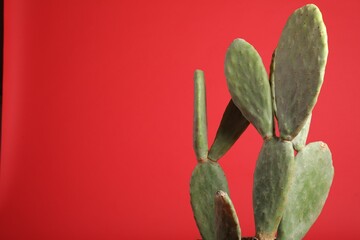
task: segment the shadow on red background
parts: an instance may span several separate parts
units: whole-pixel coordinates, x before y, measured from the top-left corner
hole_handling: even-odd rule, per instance
[[[217,4],[206,1],[78,1],[5,0],[4,66],[4,85],[0,192],[0,239],[199,239],[189,202],[189,179],[196,162],[192,148],[193,72],[196,68],[204,69],[207,83],[209,137],[212,141],[229,97],[223,72],[223,63],[226,49],[234,38],[242,37],[255,46],[267,67],[287,17],[307,1],[225,1]],[[328,30],[329,42],[329,57],[323,88],[314,111],[309,141],[324,140],[332,150],[335,168],[335,180],[323,212],[305,239],[321,239],[360,238],[359,225],[359,162],[356,154],[359,132],[359,72],[360,38],[358,28],[360,22],[358,1],[320,1],[313,1],[321,9]],[[262,140],[251,126],[221,162],[227,175],[233,200],[239,216],[244,235],[252,235],[254,231],[251,201],[252,175]]]

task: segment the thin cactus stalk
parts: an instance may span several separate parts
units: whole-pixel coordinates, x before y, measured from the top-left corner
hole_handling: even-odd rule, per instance
[[[194,77],[195,90],[194,113],[194,129],[193,138],[195,154],[198,162],[193,172],[190,184],[191,203],[197,225],[204,240],[274,240],[276,236],[280,240],[299,240],[303,238],[320,214],[328,196],[334,175],[331,152],[328,146],[322,142],[306,143],[311,123],[312,112],[317,100],[323,82],[328,53],[327,34],[320,10],[314,4],[308,4],[296,10],[288,19],[272,57],[269,77],[267,74],[262,59],[254,47],[243,39],[234,39],[227,51],[225,61],[225,74],[231,98],[225,110],[213,143],[208,150],[205,86],[204,73],[196,69]],[[225,175],[218,161],[228,152],[237,140],[247,128],[249,124],[253,125],[260,135],[263,141],[254,172],[253,203],[256,237],[241,238],[241,229],[233,203],[230,199],[228,185]],[[274,132],[278,123],[279,136]]]
[[[194,106],[194,115],[193,144],[196,156],[199,161],[205,161],[207,158],[208,147],[207,128],[206,102],[206,95],[205,84],[204,73],[200,70],[196,70],[194,74],[194,87],[195,91]]]

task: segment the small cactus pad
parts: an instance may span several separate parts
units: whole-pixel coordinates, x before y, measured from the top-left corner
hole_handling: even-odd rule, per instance
[[[258,158],[254,175],[253,202],[256,229],[257,235],[259,239],[274,239],[279,224],[285,208],[288,193],[294,170],[294,152],[291,141],[282,141],[276,138],[272,138],[264,142]]]
[[[215,210],[214,197],[217,191],[220,190],[229,193],[227,181],[223,171],[218,163],[207,161],[208,162],[198,163],[192,174],[190,185],[191,204],[196,222],[201,235],[204,240],[215,240]]]
[[[270,67],[270,71],[269,78],[270,80],[271,92],[272,103],[273,111],[276,118],[276,114],[277,108],[276,110],[275,95],[275,88],[274,79],[275,61],[275,52],[277,51],[274,51],[272,55],[272,57]]]
[[[203,71],[197,69],[194,74],[194,107],[193,140],[193,145],[196,156],[199,161],[203,161],[207,158],[208,148],[207,126],[206,105],[206,95],[204,75]]]
[[[295,11],[289,18],[283,31],[276,49],[275,60],[274,80],[275,84],[275,98],[280,135],[285,140],[292,140],[302,128],[308,116],[311,112],[317,100],[323,81],[328,53],[327,34],[320,10],[314,4],[309,4]]]
[[[211,147],[209,151],[208,158],[213,161],[217,161],[219,159],[227,152],[240,136],[246,129],[249,124],[248,120],[244,117],[239,109],[235,105],[231,99],[226,108],[216,135],[214,142]]]
[[[334,169],[332,163],[332,158],[331,153],[327,145],[321,141],[309,144],[296,155],[294,181],[289,192],[288,203],[282,220],[279,228],[278,239],[283,240],[299,240],[303,238],[311,226],[315,221],[319,215],[326,201],[334,175]]]
[[[305,123],[305,124],[302,129],[298,134],[292,141],[294,149],[297,151],[299,151],[305,147],[307,138],[309,131],[311,120],[312,114],[310,114]]]
[[[235,209],[230,198],[226,193],[222,191],[217,191],[215,198],[215,224],[216,240],[241,240],[241,231],[238,219],[236,213]]]
[[[255,127],[264,139],[272,136],[273,132],[273,121],[272,106],[270,86],[265,68],[261,59],[254,47],[242,39],[235,39],[230,46],[227,51],[225,62],[225,73],[227,80],[229,90],[235,105],[238,107],[243,114]]]

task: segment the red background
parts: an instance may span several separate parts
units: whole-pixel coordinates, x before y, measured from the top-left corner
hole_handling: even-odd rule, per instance
[[[197,67],[205,71],[207,85],[209,140],[211,144],[229,96],[223,71],[225,51],[234,38],[241,37],[253,44],[263,58],[265,66],[269,66],[271,56],[287,18],[294,10],[309,2],[303,1],[108,1],[5,0],[4,90],[0,190],[0,239],[196,239],[200,237],[193,219],[189,199],[189,180],[196,161],[192,148],[193,72]],[[328,30],[329,55],[324,84],[313,117],[309,141],[324,140],[332,150],[335,169],[335,179],[327,202],[321,215],[305,239],[359,239],[360,212],[358,143],[360,116],[359,76],[360,34],[359,1],[325,1],[312,1],[320,7]],[[251,199],[252,177],[256,159],[263,141],[251,126],[221,161],[228,178],[233,201],[237,210],[244,236],[254,234]]]

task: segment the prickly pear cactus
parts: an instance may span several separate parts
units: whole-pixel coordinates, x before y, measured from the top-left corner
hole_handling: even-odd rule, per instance
[[[227,51],[225,61],[225,74],[231,98],[226,108],[214,141],[208,152],[205,89],[204,76],[201,70],[195,71],[194,148],[198,162],[193,172],[190,185],[191,202],[195,219],[203,239],[230,240],[241,239],[241,232],[235,209],[230,198],[227,181],[218,161],[231,147],[251,123],[263,138],[263,145],[259,154],[254,172],[253,203],[256,232],[256,238],[242,238],[243,239],[274,240],[276,236],[281,240],[297,240],[302,239],[320,214],[329,193],[334,174],[330,149],[324,142],[307,143],[313,109],[317,100],[323,81],[328,51],[326,28],[320,10],[312,3],[295,11],[289,18],[282,33],[278,44],[273,54],[268,78],[261,58],[255,48],[243,39],[234,39]],[[274,132],[278,123],[279,136]]]
[[[216,193],[220,190],[226,194],[227,198],[229,193],[227,180],[221,167],[217,162],[221,156],[225,154],[239,137],[249,124],[249,123],[231,101],[226,109],[218,131],[214,142],[208,155],[207,123],[206,108],[206,97],[204,73],[200,70],[196,70],[194,76],[194,87],[195,91],[194,106],[194,117],[193,144],[198,163],[193,172],[190,183],[190,188],[191,204],[197,225],[203,238],[209,240],[216,239],[216,226],[215,217],[216,215],[214,197]],[[229,205],[229,200],[225,202]]]

